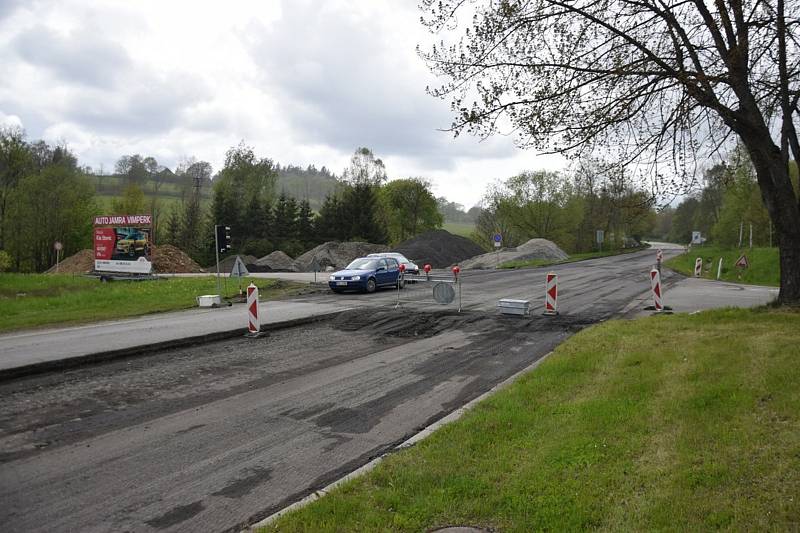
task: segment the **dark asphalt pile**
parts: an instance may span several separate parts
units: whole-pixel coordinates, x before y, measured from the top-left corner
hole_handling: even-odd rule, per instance
[[[393,251],[401,253],[419,265],[429,264],[434,268],[445,268],[477,255],[485,253],[483,249],[475,242],[467,238],[452,234],[445,230],[432,230],[417,236],[398,245]]]
[[[280,271],[291,272],[295,271],[292,258],[281,250],[277,250],[257,260],[255,264],[259,267],[266,268],[270,271]]]

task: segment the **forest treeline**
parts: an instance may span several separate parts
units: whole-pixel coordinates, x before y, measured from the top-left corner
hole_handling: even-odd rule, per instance
[[[441,225],[444,221],[474,223],[473,239],[491,250],[493,236],[500,232],[504,246],[515,246],[533,237],[549,238],[571,254],[598,249],[597,230],[604,231],[604,249],[634,246],[645,236],[688,244],[693,230],[723,246],[737,246],[741,227],[749,239],[749,226],[753,224],[754,245],[770,245],[772,232],[751,165],[744,150],[735,150],[723,162],[706,170],[700,187],[674,207],[658,209],[653,194],[636,186],[621,168],[590,159],[565,172],[528,171],[488,186],[480,206],[465,210],[464,206],[433,195],[430,181],[419,177],[389,180],[383,162],[367,148],[358,148],[339,178],[325,168],[282,166],[242,143],[227,151],[223,167],[215,175],[209,163],[191,158],[181,162],[172,172],[152,158],[134,154],[119,158],[114,175],[122,184],[121,194],[113,198],[110,208],[98,200],[95,176],[81,166],[65,145],[52,146],[42,141],[27,141],[22,129],[0,128],[0,270],[42,271],[55,264],[54,242],[63,243],[63,257],[92,246],[92,217],[97,214],[122,213],[152,213],[157,244],[174,244],[205,266],[214,259],[214,224],[231,226],[233,252],[261,256],[279,249],[294,257],[320,243],[332,240],[356,240],[394,244]],[[281,187],[281,175],[294,175],[296,184],[311,194],[311,183],[324,183],[324,196],[314,204],[302,191]],[[170,187],[180,200],[166,203],[161,193]],[[792,177],[797,184],[797,167],[793,162]],[[309,172],[321,179],[308,181]]]

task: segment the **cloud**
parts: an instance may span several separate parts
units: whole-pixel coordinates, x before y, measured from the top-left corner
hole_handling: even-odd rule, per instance
[[[481,157],[507,156],[514,150],[510,142],[490,142],[476,149],[476,141],[454,142],[451,134],[436,130],[450,124],[451,117],[448,105],[427,95],[424,88],[432,78],[415,53],[417,12],[392,3],[392,16],[385,16],[385,6],[376,6],[372,11],[360,12],[351,5],[342,7],[332,3],[293,2],[283,8],[283,19],[267,26],[252,28],[258,37],[254,39],[251,53],[262,70],[264,80],[278,93],[293,129],[303,132],[309,142],[323,143],[345,152],[352,152],[357,146],[368,146],[381,156],[402,156],[419,158],[439,167],[452,167],[454,156],[468,157],[479,152]]]
[[[22,32],[11,41],[10,47],[16,51],[20,58],[32,65],[47,69],[57,78],[65,82],[78,83],[101,88],[111,88],[118,82],[122,74],[132,66],[132,61],[122,46],[94,32],[75,32],[65,35],[60,34],[51,29],[41,25],[37,25]]]

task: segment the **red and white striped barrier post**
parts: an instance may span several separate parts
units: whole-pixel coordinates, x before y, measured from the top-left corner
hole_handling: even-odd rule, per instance
[[[659,271],[655,268],[650,271],[651,285],[651,289],[653,294],[654,308],[656,312],[660,312],[664,310],[662,295],[662,289],[661,284],[660,275]]]
[[[247,298],[248,320],[248,331],[250,335],[257,335],[260,331],[260,326],[258,306],[258,289],[252,282],[247,288]]]
[[[557,287],[558,279],[557,274],[550,272],[546,276],[546,298],[544,315],[554,315],[558,314],[557,309],[557,302],[558,292]]]
[[[701,257],[697,257],[695,261],[694,273],[694,277],[701,277],[703,261]]]

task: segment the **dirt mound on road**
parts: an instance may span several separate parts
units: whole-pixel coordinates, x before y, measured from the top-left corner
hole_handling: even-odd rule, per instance
[[[58,266],[58,273],[71,274],[90,273],[94,268],[94,251],[91,249],[85,249],[69,257],[63,259]],[[56,268],[54,265],[44,273],[56,273]]]
[[[484,253],[483,249],[475,242],[467,238],[452,234],[445,230],[433,230],[421,234],[398,245],[393,251],[401,253],[411,260],[421,266],[428,263],[434,268],[444,268],[463,261],[474,256]]]
[[[336,270],[342,269],[355,259],[369,254],[389,251],[388,246],[363,242],[331,242],[324,243],[306,252],[297,258],[293,263],[294,268],[299,272],[310,272],[314,270],[313,265],[315,259],[319,267],[319,271],[324,271],[328,266]]]
[[[515,248],[509,249],[503,249],[497,252],[491,252],[474,257],[462,263],[462,268],[467,269],[478,269],[495,268],[499,265],[509,261],[520,260],[542,259],[556,261],[567,259],[568,255],[554,243],[546,239],[534,238]]]
[[[283,251],[277,250],[257,260],[255,264],[261,267],[267,268],[271,271],[285,271],[290,272],[295,271],[293,264],[293,259]]]
[[[166,245],[153,246],[151,259],[153,264],[153,270],[157,273],[202,273],[206,271],[189,256],[184,252],[173,245],[165,244]]]

